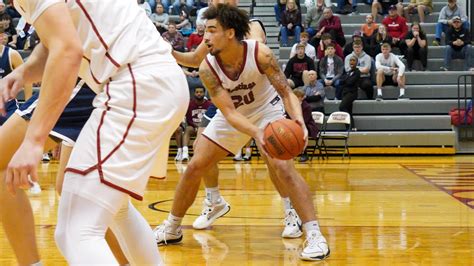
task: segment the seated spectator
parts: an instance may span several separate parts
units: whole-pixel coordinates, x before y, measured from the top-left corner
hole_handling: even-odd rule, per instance
[[[420,23],[424,23],[425,19],[425,15],[426,15],[432,12],[433,8],[432,0],[410,0],[410,3],[405,7],[404,8],[404,17],[408,19],[410,15],[417,13],[418,13]]]
[[[171,5],[170,6],[171,0],[162,0],[163,5],[168,6],[168,13],[177,15],[181,13],[182,10],[185,10],[189,15],[190,10],[192,9],[194,4],[194,0],[174,0],[173,4]]]
[[[377,32],[375,36],[372,40],[370,46],[371,47],[367,50],[369,51],[369,55],[374,58],[377,54],[381,53],[381,48],[384,43],[388,43],[388,44],[392,45],[393,41],[392,37],[387,33],[385,25],[381,24],[379,27]]]
[[[147,16],[150,17],[152,13],[151,7],[148,2],[147,2],[144,0],[137,0],[137,2],[142,9],[144,9]]]
[[[357,7],[357,0],[337,0],[337,4],[338,8],[336,12],[338,14],[343,14],[343,15],[352,13],[353,14],[358,14]],[[346,11],[345,6],[346,4],[350,4],[351,6],[351,11]]]
[[[204,88],[196,88],[194,94],[194,99],[190,101],[188,109],[186,115],[186,127],[184,132],[183,141],[183,147],[181,160],[189,160],[188,148],[191,137],[196,135],[198,127],[201,122],[202,117],[209,107],[211,103],[210,101],[204,98],[205,92]]]
[[[314,139],[318,136],[319,129],[312,117],[312,109],[310,105],[305,101],[305,91],[302,89],[296,89],[293,91],[296,96],[301,104],[302,113],[305,125],[308,131],[308,136]],[[305,149],[301,155],[299,161],[300,162],[304,162],[308,161],[309,158],[307,154],[307,150]]]
[[[440,12],[437,24],[436,25],[435,40],[433,41],[433,45],[440,45],[442,33],[446,34],[448,30],[453,24],[453,18],[456,16],[461,17],[462,27],[469,30],[470,26],[465,10],[457,4],[457,0],[448,0],[447,6],[443,7]]]
[[[186,44],[188,52],[189,51],[190,51],[197,47],[202,41],[204,36],[205,29],[205,25],[201,24],[197,24],[196,31],[194,32],[190,35]]]
[[[375,21],[377,20],[377,16],[378,14],[382,16],[383,17],[389,13],[389,9],[391,6],[395,6],[396,10],[398,10],[398,14],[401,16],[403,13],[403,5],[397,5],[399,2],[399,0],[373,0],[372,5],[372,15]]]
[[[302,30],[301,17],[301,12],[296,5],[294,0],[287,0],[286,9],[282,12],[280,31],[281,38],[281,42],[283,47],[288,47],[288,35],[294,35],[295,43],[300,43],[300,35]]]
[[[342,95],[342,99],[339,106],[339,110],[350,114],[351,124],[351,128],[355,130],[355,125],[354,120],[352,115],[353,107],[353,103],[358,97],[358,86],[356,85],[360,83],[360,72],[357,66],[358,62],[357,57],[351,56],[349,59],[349,69],[341,78]]]
[[[360,77],[359,82],[356,87],[358,87],[365,92],[368,99],[373,99],[373,89],[371,73],[372,73],[372,59],[369,55],[364,52],[363,47],[363,43],[359,41],[353,43],[353,52],[347,56],[346,56],[344,64],[345,70],[347,72],[351,70],[350,59],[356,56],[357,60],[357,67],[360,72]]]
[[[323,14],[323,18],[320,23],[319,27],[319,31],[316,35],[317,38],[319,34],[320,36],[325,33],[329,33],[332,37],[333,41],[334,40],[342,47],[344,46],[346,42],[340,19],[339,17],[333,15],[331,8],[324,8]]]
[[[415,22],[411,25],[411,29],[407,36],[405,41],[407,46],[406,56],[407,60],[407,66],[409,71],[412,71],[414,59],[417,59],[421,61],[423,67],[422,71],[426,70],[427,66],[427,62],[428,48],[426,35],[422,29],[419,23]]]
[[[18,20],[21,16],[19,12],[17,11],[13,5],[13,0],[8,0],[6,4],[6,12],[12,19],[14,18],[18,18]]]
[[[208,0],[195,0],[194,2],[194,6],[198,9],[196,10],[199,10],[203,8],[208,7]]]
[[[300,37],[301,41],[300,43],[305,45],[305,54],[311,58],[313,60],[315,60],[316,56],[316,51],[315,47],[308,43],[309,38],[309,34],[306,32],[302,32]],[[291,58],[296,55],[296,46],[299,44],[295,43],[292,47],[290,54],[290,58]]]
[[[398,47],[403,55],[406,47],[404,40],[408,32],[408,26],[405,19],[397,13],[397,8],[392,5],[389,9],[389,14],[382,22],[385,26],[388,34],[392,37],[392,47]]]
[[[344,58],[348,55],[353,52],[353,43],[356,42],[361,42],[363,41],[362,37],[362,33],[358,30],[357,30],[353,33],[352,37],[352,41],[344,46],[344,48],[343,52]]]
[[[181,33],[177,31],[176,24],[173,22],[169,22],[168,28],[168,32],[163,33],[162,37],[172,45],[173,49],[182,52],[184,52],[184,38]]]
[[[290,86],[292,88],[300,87],[304,85],[303,78],[303,72],[311,70],[315,70],[315,65],[313,60],[305,54],[305,44],[298,44],[296,48],[297,54],[289,60],[285,68],[284,72]]]
[[[14,39],[16,43],[17,37],[17,32],[14,26],[13,25],[11,17],[6,13],[2,13],[4,14],[0,14],[0,32],[6,34],[8,38],[7,39],[8,43],[12,42]],[[17,48],[15,47],[11,46],[14,48]]]
[[[446,37],[446,42],[447,42],[445,54],[444,65],[443,70],[449,70],[450,68],[451,60],[455,58],[458,59],[464,59],[464,70],[469,70],[471,65],[471,61],[470,57],[471,51],[471,39],[469,30],[462,27],[462,21],[459,16],[455,16],[452,20],[453,20],[453,25],[448,31]]]
[[[279,27],[282,23],[281,22],[281,18],[283,13],[286,8],[287,0],[276,0],[277,3],[274,6],[275,18],[277,22],[277,23]],[[300,5],[299,0],[296,0],[295,2],[298,8],[299,9],[300,9]]]
[[[335,50],[336,55],[340,57],[342,60],[344,57],[343,50],[339,44],[333,41],[331,35],[326,33],[326,34],[323,35],[320,44],[318,45],[317,52],[317,59],[320,59],[324,57],[325,56],[326,46],[331,43],[334,44],[335,48],[336,52]]]
[[[164,13],[164,7],[162,4],[158,3],[157,5],[156,3],[155,13],[153,13],[150,17],[151,21],[153,22],[160,34],[162,34],[168,30],[169,16],[167,13]]]
[[[314,37],[316,34],[320,23],[323,17],[323,11],[325,6],[323,0],[318,0],[315,6],[308,9],[307,14],[306,12],[305,25],[306,31],[309,35],[310,39]]]
[[[336,98],[341,100],[342,92],[340,86],[340,80],[339,80],[342,75],[344,71],[344,63],[342,59],[335,54],[335,48],[333,43],[326,45],[326,55],[319,62],[319,68],[320,80],[318,80],[318,86],[323,88],[333,86],[336,90]]]
[[[187,37],[188,36],[194,31],[192,27],[192,25],[188,17],[189,17],[188,12],[184,10],[181,10],[179,16],[179,21],[176,25],[176,27],[178,30],[182,35]]]
[[[317,73],[315,70],[311,70],[309,71],[308,72],[308,81],[303,88],[303,89],[305,93],[305,100],[310,104],[312,111],[318,111],[323,113],[325,112],[324,108],[325,90],[323,86],[318,86],[317,81]]]
[[[395,86],[399,86],[400,92],[398,99],[403,100],[407,99],[405,95],[405,66],[403,62],[399,58],[399,57],[391,53],[391,46],[386,43],[382,45],[382,52],[376,56],[377,84],[377,94],[376,101],[383,101],[382,92],[382,86],[391,85]]]
[[[377,33],[378,28],[378,24],[374,22],[374,17],[370,14],[369,13],[366,17],[366,23],[362,24],[361,26],[362,38],[364,45],[364,49],[368,49],[370,46],[372,38],[374,38],[376,33]]]
[[[206,25],[206,21],[203,17],[204,12],[208,9],[208,7],[204,7],[204,8],[199,9],[197,13],[196,22],[195,22],[197,26],[199,24]]]

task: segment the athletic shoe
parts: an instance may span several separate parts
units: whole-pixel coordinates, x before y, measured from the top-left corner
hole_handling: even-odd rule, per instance
[[[382,95],[377,95],[375,99],[377,101],[383,101]]]
[[[408,100],[410,99],[406,96],[404,95],[406,94],[403,94],[399,96],[398,99],[399,100]]]
[[[40,194],[41,192],[42,191],[40,186],[39,183],[35,182],[31,183],[34,185],[29,189],[29,191],[31,194],[36,195]]]
[[[286,210],[285,220],[285,227],[282,233],[282,237],[285,238],[297,238],[301,236],[302,236],[303,232],[302,231],[302,222],[297,213],[295,209],[289,209],[291,210]]]
[[[189,161],[190,157],[189,159],[189,154],[184,152],[183,153],[181,159],[181,161],[186,161],[184,160]]]
[[[243,157],[244,161],[250,161],[251,159],[251,155],[246,155]]]
[[[240,152],[238,155],[237,153],[237,155],[233,157],[233,161],[244,161],[244,159],[241,154]]]
[[[432,45],[435,46],[440,46],[440,41],[436,40],[433,40]]]
[[[299,161],[300,162],[305,162],[309,160],[309,156],[306,154],[304,154],[300,156]]]
[[[48,153],[44,153],[42,158],[42,162],[50,162],[50,157]]]
[[[204,229],[208,227],[214,223],[216,219],[220,218],[226,214],[230,211],[230,206],[221,196],[220,202],[213,205],[208,199],[204,199],[203,208],[201,215],[194,221],[193,226],[194,229]]]
[[[441,66],[443,67],[440,67],[440,70],[443,71],[449,71],[449,69],[445,67]]]
[[[182,159],[182,154],[183,156],[182,151],[178,151],[177,154],[174,159],[176,161],[181,161]]]
[[[308,237],[305,242],[305,246],[300,256],[301,260],[315,261],[322,260],[326,258],[330,255],[330,250],[326,240],[319,230],[313,230],[308,233]]]
[[[174,231],[169,221],[168,220],[164,220],[164,222],[153,230],[157,245],[165,245],[170,244],[177,243],[181,241],[183,237],[181,226],[178,226]]]

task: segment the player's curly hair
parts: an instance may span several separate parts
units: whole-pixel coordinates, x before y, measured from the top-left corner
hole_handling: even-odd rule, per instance
[[[224,29],[234,29],[236,38],[240,41],[250,32],[249,19],[248,13],[236,7],[225,4],[219,4],[216,6],[211,6],[204,12],[203,17],[205,19],[216,19],[219,23]]]

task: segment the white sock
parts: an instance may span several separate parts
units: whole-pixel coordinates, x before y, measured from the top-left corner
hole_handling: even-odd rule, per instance
[[[188,154],[188,146],[183,146],[183,152],[184,154]]]
[[[377,88],[377,95],[383,96],[382,95],[382,89],[381,88]]]
[[[182,153],[183,149],[184,148],[178,148],[178,153]]]
[[[242,150],[240,150],[235,154],[234,158],[236,158],[237,159],[242,157]]]
[[[247,149],[246,147],[245,155],[246,157],[250,157],[251,155],[251,149],[249,146]]]
[[[285,210],[289,210],[293,208],[293,205],[292,207],[291,201],[289,197],[285,197],[287,198],[282,198],[283,203],[284,207]]]
[[[168,221],[171,225],[173,229],[175,229],[179,227],[181,225],[183,217],[177,217],[173,215],[170,212],[168,216]]]
[[[317,221],[315,220],[311,221],[310,221],[303,224],[303,227],[307,235],[310,232],[315,230],[320,231],[319,225]]]
[[[221,201],[221,197],[220,192],[218,187],[207,188],[206,186],[205,190],[206,194],[206,198],[213,204],[216,204],[220,202]]]
[[[400,95],[404,95],[405,93],[405,88],[400,88]]]
[[[37,262],[29,265],[32,266],[42,266],[43,265],[41,261],[39,261]]]

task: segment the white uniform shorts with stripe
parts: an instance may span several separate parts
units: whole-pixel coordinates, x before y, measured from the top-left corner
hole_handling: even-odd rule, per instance
[[[140,59],[141,61],[122,67],[116,75],[112,77],[110,82],[104,86],[103,92],[99,94],[94,101],[95,109],[83,129],[72,152],[66,171],[82,175],[86,178],[99,179],[102,183],[141,200],[146,186],[151,169],[154,163],[165,166],[167,159],[169,139],[184,117],[189,101],[189,92],[185,76],[177,64],[160,64],[153,60]],[[160,162],[156,162],[157,154],[165,154],[160,158]]]
[[[252,138],[234,128],[229,124],[220,110],[219,109],[203,132],[202,135],[223,149],[234,155]],[[251,123],[262,129],[271,122],[284,118],[285,111],[281,99],[277,96],[277,101],[273,100],[267,104],[268,106],[259,112],[247,118],[251,121]]]

